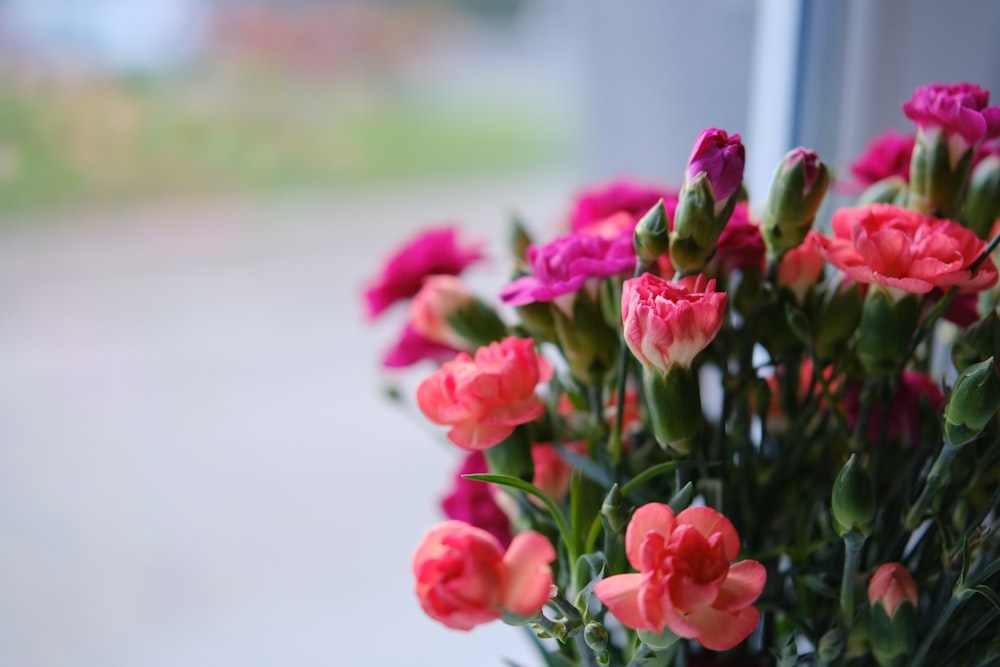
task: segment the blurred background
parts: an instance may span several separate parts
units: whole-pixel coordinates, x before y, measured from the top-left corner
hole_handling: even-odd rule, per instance
[[[279,665],[498,665],[502,655],[526,666],[538,664],[523,633],[499,624],[457,634],[426,620],[413,597],[408,558],[424,530],[439,519],[438,505],[458,457],[420,417],[385,404],[379,359],[401,324],[398,311],[375,323],[364,321],[360,292],[393,249],[421,227],[454,221],[485,242],[495,260],[471,277],[486,297],[506,279],[503,246],[510,214],[519,214],[542,238],[554,231],[576,190],[620,175],[678,185],[695,135],[710,124],[744,135],[751,199],[763,200],[775,162],[794,145],[808,145],[839,170],[883,128],[909,129],[898,105],[923,82],[968,80],[1000,92],[1000,4],[987,0],[816,0],[68,0],[0,0],[0,664],[24,667]]]

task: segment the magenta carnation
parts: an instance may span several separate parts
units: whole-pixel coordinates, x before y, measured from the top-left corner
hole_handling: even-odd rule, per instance
[[[971,147],[986,139],[1000,136],[1000,107],[988,107],[990,92],[972,83],[962,82],[955,84],[930,84],[916,88],[910,100],[902,104],[905,115],[924,131],[943,131],[948,138],[959,136]]]
[[[877,136],[868,143],[863,154],[849,166],[858,187],[863,188],[890,177],[899,177],[908,183],[911,157],[915,141],[914,135],[890,130]]]
[[[491,484],[465,479],[464,475],[490,472],[483,451],[477,450],[471,452],[465,457],[461,466],[455,475],[452,490],[441,502],[441,508],[447,518],[466,522],[491,534],[506,548],[512,540],[512,532],[509,518],[495,501]]]
[[[571,231],[580,231],[617,213],[627,213],[636,222],[661,199],[667,202],[676,201],[676,191],[660,186],[642,184],[628,179],[618,179],[606,184],[582,191],[575,199],[569,215],[569,222]]]
[[[729,135],[723,130],[716,128],[708,128],[699,135],[689,158],[686,174],[687,182],[691,182],[701,171],[707,175],[716,203],[728,200],[739,188],[742,183],[745,163],[745,149],[738,134]]]
[[[365,292],[369,317],[374,317],[398,301],[414,296],[421,288],[425,277],[438,274],[459,275],[467,266],[483,258],[478,246],[460,246],[455,227],[446,227],[424,231],[412,239],[387,260],[380,274]]]
[[[577,293],[589,279],[607,277],[634,271],[636,258],[630,233],[612,239],[596,235],[576,233],[561,237],[546,245],[529,247],[526,258],[532,274],[517,279],[505,287],[500,294],[501,299],[508,304],[518,306],[536,302],[550,302],[561,296]]]

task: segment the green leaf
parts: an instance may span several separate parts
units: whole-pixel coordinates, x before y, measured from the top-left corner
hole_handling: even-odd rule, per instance
[[[971,590],[983,596],[998,610],[1000,610],[1000,596],[990,588],[984,584],[974,586]]]
[[[605,487],[610,487],[612,483],[609,476],[604,468],[592,460],[586,457],[571,451],[563,447],[557,447],[556,450],[560,457],[570,464],[576,469],[580,470],[585,476]]]
[[[668,461],[648,468],[637,475],[629,482],[622,487],[622,494],[627,496],[632,491],[647,481],[661,475],[673,472],[680,469],[700,467],[701,463],[694,461]],[[708,467],[719,465],[717,461],[703,464]]]
[[[516,489],[538,498],[546,507],[556,523],[567,549],[571,562],[576,561],[576,550],[573,537],[565,518],[552,498],[537,487],[516,477],[485,473],[480,474],[468,474],[462,476],[467,479],[492,483]]]

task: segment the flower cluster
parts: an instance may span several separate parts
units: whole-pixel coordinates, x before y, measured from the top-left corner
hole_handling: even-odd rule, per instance
[[[390,258],[366,295],[371,317],[398,301],[410,302],[401,338],[383,361],[387,367],[430,365],[416,392],[416,408],[465,454],[441,507],[449,520],[429,530],[412,558],[417,597],[429,617],[460,631],[498,620],[536,633],[547,665],[813,665],[974,667],[994,663],[1000,652],[1000,423],[1000,326],[998,273],[993,257],[1000,212],[1000,111],[980,87],[965,83],[919,87],[902,107],[915,132],[878,138],[850,170],[863,191],[857,204],[817,221],[831,172],[814,151],[795,147],[778,164],[770,190],[756,208],[743,189],[744,146],[740,137],[712,127],[698,135],[678,187],[618,181],[583,190],[570,207],[561,236],[535,244],[521,228],[510,281],[493,299],[480,299],[465,286],[460,274],[482,254],[449,227],[421,234]]]

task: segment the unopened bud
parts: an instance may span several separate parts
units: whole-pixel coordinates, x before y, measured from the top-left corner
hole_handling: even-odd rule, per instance
[[[991,357],[985,361],[971,365],[962,372],[953,387],[943,414],[944,430],[944,439],[946,443],[957,447],[970,443],[979,437],[989,423],[993,420],[1000,402],[1000,380],[994,364],[994,359]]]
[[[957,370],[961,372],[971,365],[991,357],[1000,356],[1000,318],[995,310],[991,310],[987,315],[964,331],[960,333],[952,348],[952,360]]]
[[[913,651],[915,645],[917,590],[916,584],[908,570],[899,563],[886,563],[879,567],[871,578],[868,589],[871,647],[876,659],[882,667],[895,667]]]
[[[779,258],[786,252],[802,243],[812,226],[829,184],[829,174],[826,165],[820,161],[815,152],[802,148],[796,148],[789,152],[777,167],[761,223],[761,231],[770,256]]]
[[[914,294],[905,294],[896,301],[888,291],[872,284],[869,289],[862,308],[857,346],[857,354],[866,373],[873,378],[883,378],[894,372],[909,352],[910,342],[916,329],[920,311],[920,301]]]
[[[616,534],[626,528],[629,521],[629,512],[617,482],[612,487],[603,502],[600,512],[607,529]]]
[[[831,507],[838,534],[843,536],[851,532],[856,532],[866,536],[870,534],[876,511],[876,500],[874,488],[869,474],[858,461],[856,455],[852,456],[839,473],[834,483],[831,502]]]
[[[607,652],[609,636],[607,629],[602,624],[592,621],[587,624],[584,629],[584,638],[587,645],[596,653],[602,653]]]
[[[665,449],[670,449],[679,454],[690,454],[702,424],[702,412],[698,380],[695,372],[679,364],[674,364],[665,374],[653,367],[643,367],[643,382],[648,409],[655,439]]]
[[[1000,216],[1000,155],[989,155],[980,161],[972,171],[969,182],[968,191],[963,210],[962,221],[983,240],[988,239],[994,223]]]
[[[513,215],[511,219],[508,239],[509,247],[515,258],[520,260],[524,260],[526,256],[527,248],[533,244],[532,238],[519,216]]]
[[[658,203],[651,208],[637,223],[634,234],[634,245],[638,259],[648,266],[653,264],[660,257],[668,253],[670,240],[668,217],[662,198]]]

